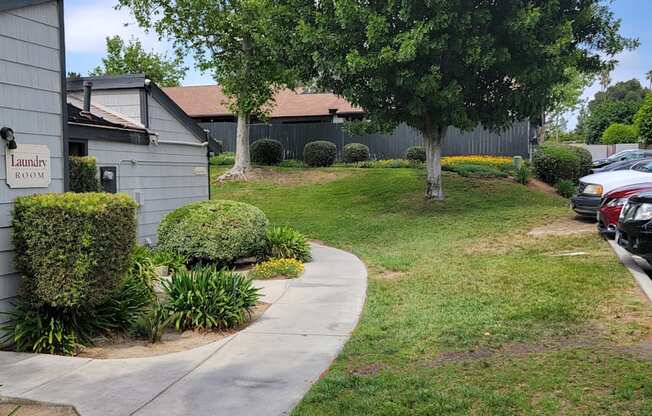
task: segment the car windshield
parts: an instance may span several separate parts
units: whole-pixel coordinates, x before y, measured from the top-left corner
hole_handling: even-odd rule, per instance
[[[633,154],[634,150],[623,150],[612,155],[607,158],[608,161],[614,161],[621,160],[624,158],[629,158],[630,154]]]
[[[641,172],[645,172],[652,173],[652,161],[645,161],[647,162],[642,162],[633,166],[632,169]]]

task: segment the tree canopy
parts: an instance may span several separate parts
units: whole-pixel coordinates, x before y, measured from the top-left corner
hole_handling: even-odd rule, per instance
[[[98,66],[90,72],[90,76],[133,74],[143,73],[147,75],[149,79],[162,86],[178,86],[188,70],[183,64],[183,59],[179,56],[170,59],[166,54],[160,54],[153,51],[147,52],[140,41],[136,39],[131,39],[127,43],[118,35],[106,38],[107,55],[102,60],[102,65]]]
[[[294,34],[298,26],[299,16],[304,15],[303,10],[312,2],[305,0],[119,0],[119,4],[130,9],[141,26],[154,29],[161,36],[171,40],[180,53],[193,55],[200,69],[211,73],[229,99],[228,106],[238,117],[238,137],[236,147],[236,162],[231,172],[236,176],[242,176],[250,166],[248,124],[251,115],[264,115],[272,106],[275,93],[281,87],[294,87],[306,66],[299,64],[309,59],[308,51],[301,48]]]
[[[428,198],[442,198],[440,174],[441,141],[449,125],[468,130],[480,123],[489,128],[503,128],[514,121],[542,114],[555,100],[555,87],[572,82],[572,72],[592,75],[611,68],[613,62],[603,58],[637,45],[637,41],[622,37],[619,32],[620,23],[600,0],[517,0],[494,2],[459,0],[407,0],[376,2],[360,0],[323,0],[315,4],[314,14],[307,19],[306,30],[321,86],[345,97],[368,112],[370,119],[378,124],[393,125],[404,122],[423,133],[428,151]]]

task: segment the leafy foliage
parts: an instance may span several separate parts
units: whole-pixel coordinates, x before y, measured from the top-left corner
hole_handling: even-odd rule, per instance
[[[568,180],[575,183],[583,176],[587,175],[591,167],[592,158],[589,152],[583,148],[565,145],[549,144],[544,144],[537,149],[533,156],[533,166],[538,178],[547,183],[554,185],[563,180]]]
[[[531,172],[529,168],[529,167],[524,164],[523,164],[516,170],[515,174],[515,178],[517,182],[523,185],[527,185],[529,183],[531,176]]]
[[[638,131],[634,125],[630,125],[618,123],[615,123],[608,127],[604,132],[602,136],[602,143],[605,144],[632,143],[638,142]]]
[[[152,261],[155,266],[166,266],[172,274],[173,273],[186,269],[187,259],[183,256],[175,252],[167,250],[158,249],[151,251],[151,257]]]
[[[303,155],[304,157],[304,163],[309,167],[326,167],[330,166],[335,162],[337,155],[337,148],[334,143],[324,140],[320,140],[305,144]]]
[[[343,151],[342,158],[343,162],[348,163],[354,163],[368,161],[370,157],[370,151],[369,147],[363,144],[359,143],[351,143],[344,146]]]
[[[261,165],[278,165],[283,159],[283,146],[279,141],[271,139],[260,139],[251,144],[251,159],[253,163]]]
[[[637,113],[634,118],[635,125],[640,136],[644,140],[647,145],[652,141],[652,93],[649,93],[646,97],[641,107]]]
[[[239,258],[248,257],[260,252],[265,240],[265,233],[268,223],[267,219],[264,213],[256,207],[243,203],[234,201],[213,200],[193,203],[180,208],[168,214],[159,225],[158,230],[159,247],[164,250],[171,251],[187,258],[190,264],[207,263],[226,265],[230,264]]]
[[[304,266],[302,262],[296,259],[280,258],[282,259],[273,259],[257,264],[249,274],[251,278],[263,280],[281,277],[290,278],[297,278],[304,270]]]
[[[234,164],[235,160],[235,154],[232,152],[225,152],[217,155],[211,156],[210,161],[211,165],[222,166],[230,166]]]
[[[257,289],[253,287],[251,280],[240,274],[224,270],[218,271],[210,267],[202,267],[189,271],[184,271],[174,274],[169,281],[163,281],[164,290],[170,301],[164,306],[172,318],[172,323],[177,330],[193,329],[198,330],[226,330],[242,324],[248,319],[260,296]]]
[[[107,56],[102,59],[102,64],[90,72],[90,76],[137,74],[144,74],[157,84],[165,87],[178,86],[185,76],[187,68],[183,66],[183,56],[170,58],[165,54],[159,54],[153,51],[149,52],[145,51],[141,41],[132,38],[127,44],[121,37],[117,35],[106,39]]]
[[[581,120],[585,137],[588,144],[596,144],[600,142],[604,132],[609,126],[615,123],[628,124],[632,124],[634,116],[640,108],[641,101],[625,101],[603,100],[592,106],[587,116]]]
[[[480,164],[466,163],[456,163],[458,164],[443,165],[442,169],[446,171],[454,172],[464,177],[479,177],[492,178],[501,177],[503,178],[508,176],[506,173],[492,166]]]
[[[16,254],[15,261],[16,267],[23,277],[22,294],[38,305],[45,304],[54,307],[71,307],[100,304],[116,292],[129,268],[136,239],[136,203],[128,196],[123,194],[89,193],[68,193],[64,194],[42,194],[16,198],[12,226]]]
[[[426,152],[424,146],[412,146],[407,149],[405,157],[408,161],[417,162],[426,163]]]
[[[96,159],[95,157],[70,157],[69,160],[70,182],[70,188],[71,192],[83,193],[88,192],[102,192],[102,187],[98,177]]]
[[[265,244],[263,248],[261,258],[268,259],[278,259],[287,258],[296,259],[305,262],[311,261],[310,246],[304,235],[290,227],[270,227],[266,233]]]
[[[155,303],[153,307],[148,311],[140,316],[132,325],[131,332],[136,336],[148,339],[152,343],[160,342],[165,331],[172,323],[173,316],[159,303]]]
[[[611,67],[610,57],[626,48],[637,46],[637,41],[623,38],[619,33],[620,23],[601,0],[548,2],[475,2],[472,6],[461,0],[442,2],[404,1],[382,2],[329,0],[316,2],[314,15],[307,18],[306,36],[312,50],[320,86],[342,96],[364,109],[372,123],[385,128],[404,122],[422,133],[432,155],[428,169],[426,198],[443,198],[438,157],[448,126],[469,130],[479,124],[489,128],[504,127],[515,121],[533,117],[548,109],[556,94],[555,87],[572,82],[574,74],[591,75]]]
[[[561,179],[556,185],[557,192],[564,198],[570,198],[575,194],[577,189],[576,182],[572,181],[573,180]]]

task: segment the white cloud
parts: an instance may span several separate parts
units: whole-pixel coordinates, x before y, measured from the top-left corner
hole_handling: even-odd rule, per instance
[[[168,50],[168,44],[159,41],[154,33],[147,33],[136,24],[134,19],[126,9],[118,10],[114,8],[116,2],[111,0],[98,0],[91,2],[87,1],[69,5],[66,10],[66,47],[69,52],[76,53],[92,53],[103,54],[105,50],[105,40],[107,36],[119,35],[127,40],[133,36],[141,40],[146,49],[153,49],[160,52]]]

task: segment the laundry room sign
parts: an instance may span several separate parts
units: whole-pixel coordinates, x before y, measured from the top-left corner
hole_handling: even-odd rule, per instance
[[[18,144],[17,149],[7,149],[6,158],[6,179],[7,185],[11,188],[45,188],[49,187],[51,180],[51,160],[49,147],[45,145]]]

